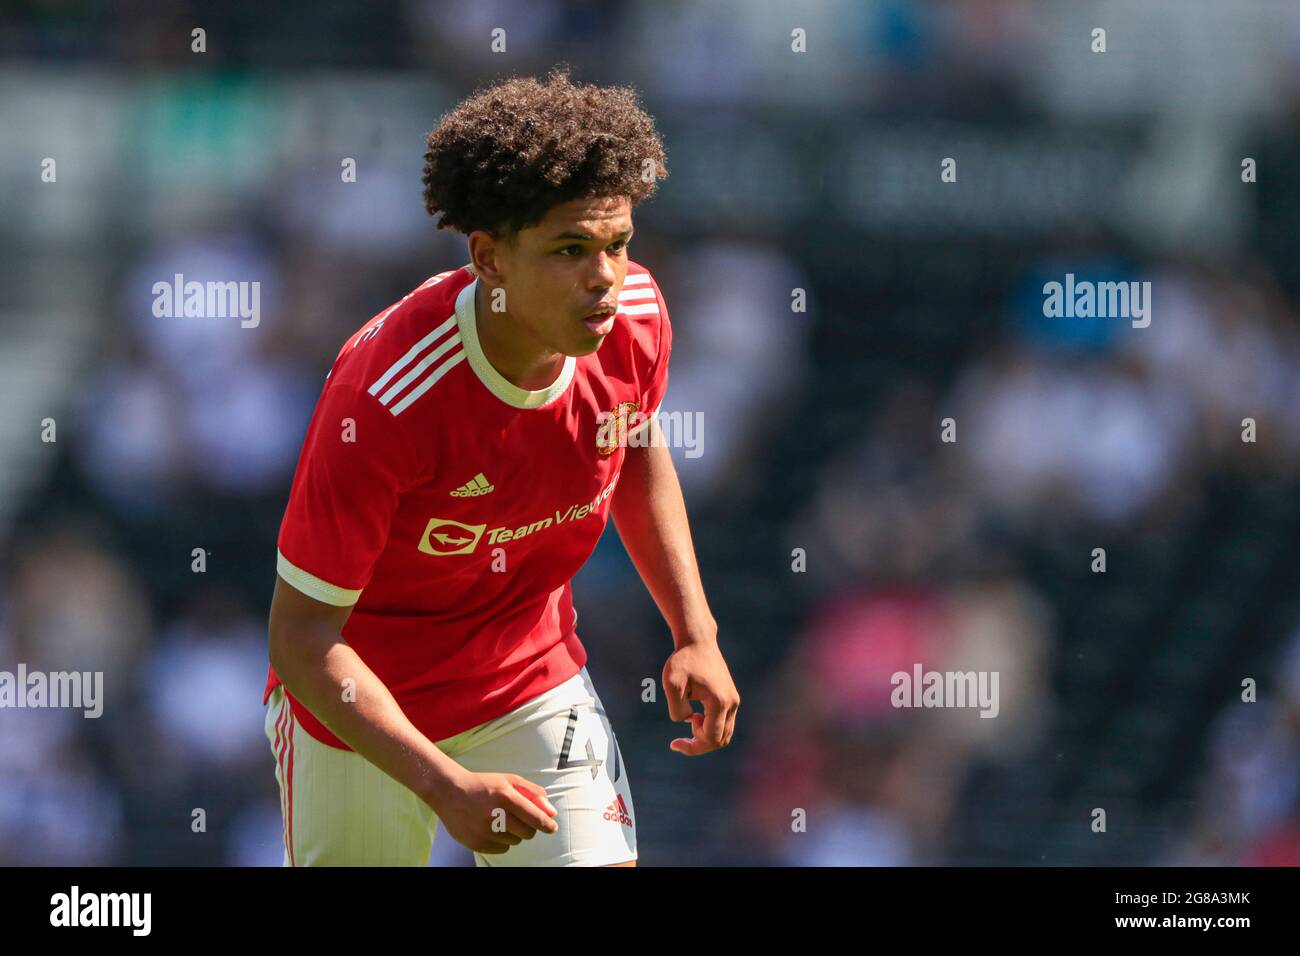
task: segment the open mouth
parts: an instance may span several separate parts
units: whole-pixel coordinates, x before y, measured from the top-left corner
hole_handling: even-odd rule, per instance
[[[594,334],[604,335],[612,330],[616,313],[612,310],[600,310],[590,314],[583,319],[584,324]]]

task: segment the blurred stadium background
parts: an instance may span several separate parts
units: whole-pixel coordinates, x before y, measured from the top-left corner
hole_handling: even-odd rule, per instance
[[[733,746],[701,760],[674,755],[664,703],[641,703],[641,680],[659,675],[671,641],[611,528],[576,583],[581,635],[632,775],[642,864],[1300,864],[1300,184],[1300,6],[1286,0],[799,0],[600,0],[168,3],[24,0],[0,8],[0,669],[104,670],[106,713],[0,710],[0,863],[278,865],[281,824],[261,706],[275,539],[293,467],[320,384],[344,336],[427,277],[466,261],[463,238],[434,228],[419,199],[422,137],[444,111],[485,81],[571,62],[578,80],[636,85],[666,138],[671,176],[639,212],[631,256],[656,272],[677,330],[667,409],[704,411],[704,455],[677,454],[719,636],[744,700]],[[1001,712],[892,710],[887,675],[921,661],[927,668],[999,670]],[[1152,323],[1044,319],[1041,284],[1065,274],[1152,282]],[[261,321],[154,318],[151,285],[173,277],[261,282]],[[465,865],[470,857],[442,832],[434,860]],[[942,158],[957,159],[957,183],[940,183]],[[506,29],[507,53],[490,52],[492,28]],[[1258,681],[1259,702],[1241,702],[1243,679]],[[1107,30],[1107,53],[1091,52],[1093,27]],[[207,53],[190,52],[193,28],[206,29]],[[791,53],[793,28],[807,30],[807,53]],[[943,418],[956,419],[957,442],[939,441]],[[357,182],[341,182],[342,158],[357,160]],[[206,573],[191,571],[192,548],[208,551]],[[1091,831],[1094,807],[1107,809],[1107,833]],[[192,809],[207,811],[207,833],[191,832]],[[57,183],[40,181],[44,158],[57,160]],[[793,288],[807,290],[807,312],[791,311]],[[807,811],[807,833],[791,832],[794,808]],[[1241,441],[1243,418],[1256,420],[1257,442]],[[1245,157],[1256,160],[1258,182],[1241,181]],[[1093,548],[1106,549],[1107,572],[1093,573]],[[792,571],[792,549],[806,549],[807,571]]]

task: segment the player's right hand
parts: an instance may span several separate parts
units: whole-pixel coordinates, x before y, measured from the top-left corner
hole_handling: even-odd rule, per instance
[[[481,773],[467,772],[449,796],[434,808],[450,836],[473,851],[486,854],[501,854],[525,839],[531,839],[539,830],[548,834],[558,832],[557,811],[547,798],[545,788],[513,773]]]

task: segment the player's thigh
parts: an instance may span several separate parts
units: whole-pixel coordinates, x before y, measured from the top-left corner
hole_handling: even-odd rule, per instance
[[[558,833],[539,832],[501,854],[474,854],[479,866],[603,866],[634,861],[637,855],[635,815],[627,771],[612,728],[585,669],[573,679],[474,732],[485,738],[455,756],[459,764],[474,772],[514,773],[544,787],[557,812]]]
[[[322,744],[298,725],[279,687],[268,702],[265,730],[276,760],[276,777],[280,792],[285,866],[425,866],[429,862],[436,821],[433,811],[419,797],[358,754]]]

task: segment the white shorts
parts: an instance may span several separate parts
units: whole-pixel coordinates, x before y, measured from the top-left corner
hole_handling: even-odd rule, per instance
[[[556,834],[539,833],[500,854],[473,854],[478,866],[603,866],[637,859],[635,817],[626,770],[611,726],[585,667],[577,675],[510,712],[453,737],[435,742],[438,748],[471,772],[515,773],[544,787],[558,813]],[[437,825],[436,813],[417,795],[358,754],[321,743],[296,724],[281,686],[277,686],[267,703],[265,729],[275,755],[284,833],[284,865],[428,866]]]

